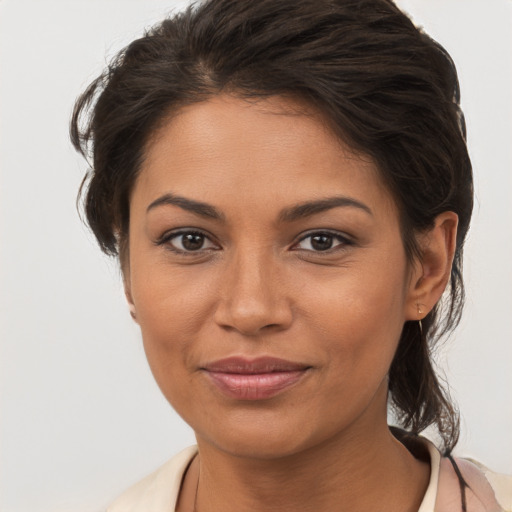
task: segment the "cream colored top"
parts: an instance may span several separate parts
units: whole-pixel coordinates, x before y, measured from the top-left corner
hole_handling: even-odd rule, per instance
[[[124,493],[108,508],[106,512],[174,512],[184,472],[197,452],[197,447],[192,446],[179,453],[153,473],[131,487]],[[512,512],[512,477],[494,473],[478,463],[470,460],[456,458],[456,462],[464,479],[469,486],[466,490],[467,512]],[[418,512],[461,512],[462,508],[460,486],[460,482],[449,459],[442,457],[437,449],[431,442],[424,440],[429,452],[431,469],[430,482]]]

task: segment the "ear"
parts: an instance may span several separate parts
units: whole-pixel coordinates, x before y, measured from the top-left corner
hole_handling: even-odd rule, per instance
[[[437,216],[433,227],[426,232],[420,235],[419,242],[421,253],[421,259],[415,263],[411,278],[406,310],[406,320],[421,320],[429,313],[441,297],[449,280],[455,251],[458,217],[454,212],[448,211]]]
[[[131,290],[130,270],[129,265],[125,262],[122,266],[123,283],[125,295],[128,303],[130,315],[137,324],[138,322],[136,316],[136,311],[135,306],[132,295]]]

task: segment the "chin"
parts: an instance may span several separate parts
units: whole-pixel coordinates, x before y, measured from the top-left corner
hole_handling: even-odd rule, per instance
[[[241,412],[238,418],[231,418],[231,421],[225,419],[216,421],[217,428],[205,431],[200,428],[194,428],[199,446],[205,443],[223,452],[235,457],[266,460],[290,457],[326,443],[339,434],[339,429],[332,431],[310,422],[305,419],[288,417],[282,418],[270,417],[266,414],[251,415]]]
[[[254,433],[250,436],[240,435],[234,435],[229,438],[224,437],[219,439],[202,439],[197,435],[199,446],[202,441],[214,446],[218,450],[237,458],[242,458],[264,460],[272,460],[290,457],[302,452],[308,448],[308,443],[303,440],[292,440],[289,436],[285,439],[282,433],[275,436],[269,435],[268,432],[262,432],[258,434]]]

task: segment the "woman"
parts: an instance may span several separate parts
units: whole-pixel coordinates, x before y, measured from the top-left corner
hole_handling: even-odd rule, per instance
[[[117,499],[109,511],[195,511],[268,510],[491,511],[508,509],[512,494],[510,480],[450,454],[458,439],[458,416],[434,373],[429,355],[434,341],[457,325],[463,304],[462,251],[471,216],[473,187],[455,69],[447,52],[418,29],[388,0],[272,0],[250,1],[212,0],[167,20],[130,45],[78,100],[72,124],[72,141],[83,154],[92,153],[93,169],[85,193],[86,217],[104,252],[119,257],[131,315],[140,326],[149,364],[164,396],[194,430],[198,442]],[[438,429],[444,456],[418,433],[433,425]],[[387,410],[391,408],[403,430],[388,427]]]

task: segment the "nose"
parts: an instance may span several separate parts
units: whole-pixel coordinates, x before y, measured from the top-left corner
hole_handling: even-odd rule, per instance
[[[237,254],[226,267],[219,290],[219,301],[215,313],[215,322],[225,329],[237,331],[246,336],[254,336],[274,330],[283,330],[291,326],[293,315],[291,304],[286,292],[283,273],[279,271],[278,263],[272,261],[273,256],[251,252],[251,254]]]

